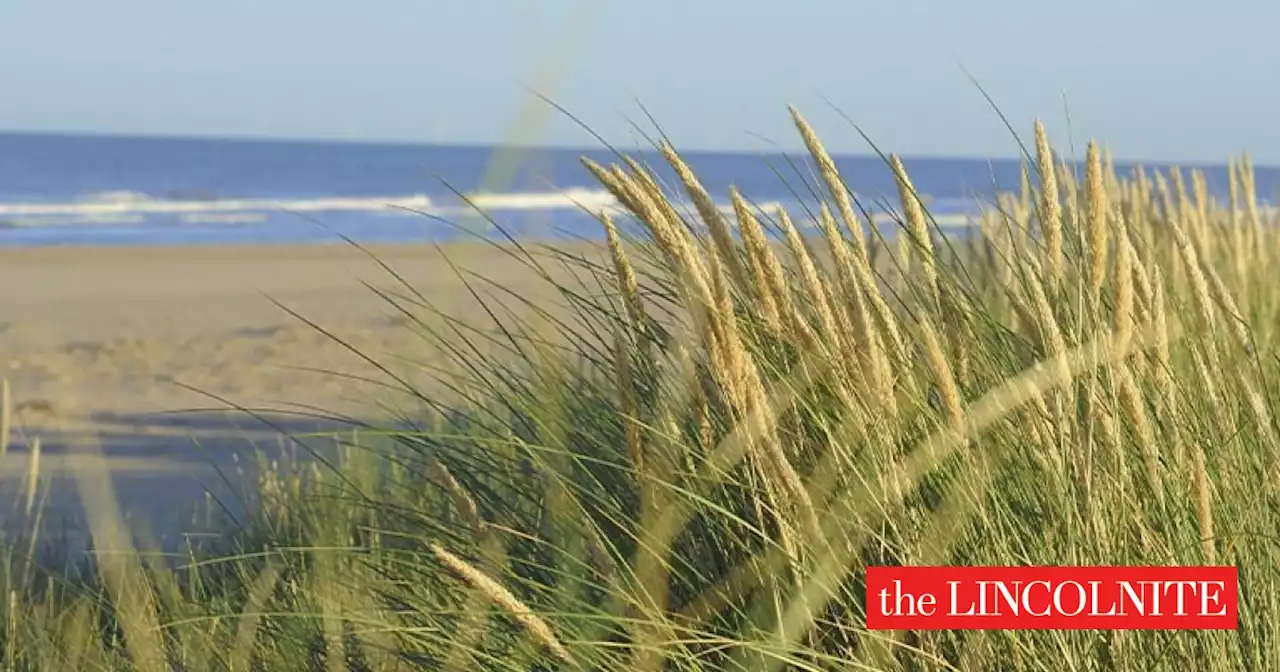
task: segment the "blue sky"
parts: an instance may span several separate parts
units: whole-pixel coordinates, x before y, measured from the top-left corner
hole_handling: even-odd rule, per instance
[[[595,142],[565,117],[535,105],[520,137],[512,134],[530,86],[543,90],[612,141],[628,144],[634,137],[630,123],[643,123],[640,100],[680,147],[759,150],[797,144],[786,115],[786,104],[797,103],[838,151],[864,151],[866,145],[830,105],[847,114],[885,148],[906,154],[1008,156],[1017,146],[965,72],[972,73],[1022,132],[1036,115],[1045,118],[1060,144],[1071,138],[1102,137],[1119,158],[1214,160],[1246,147],[1261,161],[1280,162],[1280,91],[1271,72],[1280,62],[1280,4],[1270,0],[1079,0],[1048,2],[1032,0],[495,0],[203,0],[0,0],[0,129],[481,142],[518,138],[542,144],[585,146]]]

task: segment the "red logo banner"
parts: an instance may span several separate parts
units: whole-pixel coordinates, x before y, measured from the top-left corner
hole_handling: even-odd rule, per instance
[[[1238,576],[1236,567],[878,567],[867,568],[867,628],[873,630],[1016,630],[1023,629],[1056,630],[1092,629],[1143,630],[1233,630],[1237,627]]]

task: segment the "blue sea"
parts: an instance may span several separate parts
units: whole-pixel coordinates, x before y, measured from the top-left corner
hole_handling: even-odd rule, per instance
[[[513,149],[480,146],[26,134],[0,134],[0,246],[303,243],[340,242],[344,236],[364,243],[443,242],[474,236],[598,240],[601,228],[589,213],[615,205],[579,162],[584,155],[604,164],[617,158],[610,149]],[[799,214],[814,203],[812,164],[802,155],[692,152],[684,154],[712,195],[727,202],[729,186],[735,185],[759,206],[782,205]],[[904,163],[940,225],[963,230],[973,213],[998,190],[1017,190],[1020,170],[1016,159],[904,158]],[[895,183],[882,158],[870,155],[836,157],[840,170],[864,206],[874,211],[897,203]],[[1280,184],[1280,169],[1257,169],[1259,195],[1270,196]],[[676,182],[657,155],[632,147],[620,148],[655,167],[668,185]],[[1204,165],[1214,192],[1225,193],[1226,168]]]

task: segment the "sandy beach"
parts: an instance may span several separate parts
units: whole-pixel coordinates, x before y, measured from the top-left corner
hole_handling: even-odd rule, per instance
[[[289,411],[300,405],[360,417],[377,416],[378,406],[393,397],[375,384],[357,381],[347,376],[376,376],[377,370],[332,337],[410,375],[415,385],[431,385],[430,367],[403,364],[407,359],[432,365],[447,365],[369,285],[404,295],[407,290],[365,253],[347,245],[273,246],[231,247],[61,247],[0,250],[0,374],[9,380],[13,403],[11,446],[0,467],[0,489],[14,491],[29,468],[27,444],[38,436],[44,447],[40,471],[54,480],[86,450],[101,446],[121,487],[122,497],[150,510],[200,495],[200,486],[188,481],[205,476],[210,454],[221,457],[253,440],[270,446],[279,433],[243,414],[227,414],[230,405]],[[437,308],[472,323],[484,323],[483,312],[438,248],[402,245],[368,248]],[[444,254],[459,267],[529,295],[540,286],[533,272],[491,245],[451,245]],[[278,420],[286,428],[311,431],[318,423],[291,418]],[[54,491],[51,501],[60,509],[65,495]],[[8,501],[0,492],[0,512]]]

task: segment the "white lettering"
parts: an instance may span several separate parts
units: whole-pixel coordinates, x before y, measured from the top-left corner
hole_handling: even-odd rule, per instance
[[[1227,612],[1225,604],[1221,606],[1221,610],[1213,613],[1209,613],[1209,601],[1221,604],[1221,592],[1225,587],[1224,582],[1220,581],[1201,581],[1201,616],[1225,616]],[[1211,596],[1211,587],[1213,590]]]
[[[1083,612],[1088,606],[1088,600],[1086,591],[1083,585],[1075,581],[1065,581],[1057,586],[1053,593],[1053,604],[1056,611],[1060,614],[1071,617],[1077,616]],[[1074,587],[1077,594],[1078,603],[1075,611],[1069,613],[1063,606],[1062,599],[1062,591],[1069,586]]]
[[[1048,604],[1052,589],[1048,581],[1040,580],[1036,580],[1028,583],[1022,590],[1022,604],[1024,612],[1030,615],[1040,617],[1047,617],[1051,612],[1051,608]],[[1035,612],[1032,607],[1030,601],[1031,589],[1038,585],[1044,587],[1046,596],[1046,605],[1043,612]]]

